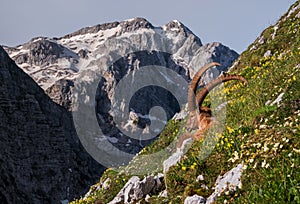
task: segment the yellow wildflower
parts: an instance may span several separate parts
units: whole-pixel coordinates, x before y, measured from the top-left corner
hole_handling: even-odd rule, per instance
[[[191,165],[190,169],[194,170],[195,169],[195,165]]]
[[[233,132],[235,131],[231,128],[231,127],[227,126],[227,129],[230,134]]]

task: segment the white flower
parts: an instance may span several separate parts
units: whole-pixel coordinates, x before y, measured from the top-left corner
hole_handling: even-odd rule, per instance
[[[264,160],[261,165],[261,166],[263,169],[266,165],[266,161]]]
[[[239,189],[242,189],[242,183],[240,182],[238,186]]]
[[[269,150],[268,146],[264,146],[263,151],[265,152],[269,151]]]
[[[237,151],[234,152],[234,157],[235,159],[239,159],[239,155]]]
[[[267,127],[267,125],[261,125],[260,124],[259,129],[263,129]]]
[[[254,143],[253,146],[254,147],[260,148],[262,146],[261,143]]]
[[[299,154],[300,152],[300,150],[293,148],[293,152],[294,151]]]
[[[233,164],[235,161],[233,158],[229,158],[228,160],[230,163],[230,160]]]

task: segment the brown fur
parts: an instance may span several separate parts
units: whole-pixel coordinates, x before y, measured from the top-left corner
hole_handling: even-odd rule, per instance
[[[184,134],[180,137],[178,142],[176,146],[177,148],[181,148],[183,143],[186,139],[191,138],[197,141],[204,138],[206,133],[212,125],[216,122],[212,114],[210,107],[202,106],[202,104],[205,98],[212,89],[218,85],[224,82],[232,80],[239,80],[247,83],[247,80],[241,76],[237,75],[230,75],[225,73],[213,80],[204,87],[203,86],[202,90],[196,95],[196,89],[201,77],[211,66],[221,65],[217,63],[210,63],[198,71],[191,82],[189,91],[188,96],[188,106],[189,114],[186,126],[189,132]],[[195,108],[195,104],[199,104],[199,109]]]

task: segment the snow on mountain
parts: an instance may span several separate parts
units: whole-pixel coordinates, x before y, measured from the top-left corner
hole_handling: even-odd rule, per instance
[[[101,59],[106,57],[112,52],[121,55],[131,50],[135,51],[140,48],[146,50],[163,50],[172,53],[176,59],[181,58],[188,67],[192,59],[199,48],[206,55],[203,64],[213,60],[209,50],[204,50],[200,39],[191,32],[190,30],[177,20],[172,21],[161,27],[155,27],[145,19],[141,18],[134,18],[125,21],[102,24],[81,29],[75,32],[59,38],[38,37],[33,39],[27,43],[14,47],[4,47],[11,58],[45,90],[49,89],[52,86],[58,81],[63,79],[74,80],[80,70],[91,69],[97,69],[98,65],[96,65]],[[235,52],[227,48],[223,54],[232,53],[229,62],[224,64],[225,68],[231,65],[232,61],[238,56]],[[221,44],[213,44],[214,49]],[[111,42],[116,42],[112,47]],[[197,67],[192,67],[192,69],[197,69]]]

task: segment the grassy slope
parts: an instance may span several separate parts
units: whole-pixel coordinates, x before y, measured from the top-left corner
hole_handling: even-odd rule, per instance
[[[277,24],[266,29],[256,41],[240,56],[239,60],[232,69],[231,72],[243,75],[249,81],[249,85],[245,87],[238,83],[228,82],[217,97],[223,97],[225,92],[228,101],[225,130],[219,137],[219,141],[214,150],[209,157],[204,160],[198,157],[202,142],[195,142],[188,152],[186,157],[176,166],[171,168],[166,179],[169,194],[169,198],[158,198],[155,194],[151,198],[152,203],[181,203],[184,198],[189,195],[197,194],[206,197],[213,192],[212,188],[217,176],[224,173],[240,163],[244,163],[246,167],[242,178],[243,186],[238,192],[224,194],[217,201],[221,203],[225,201],[232,203],[300,203],[300,171],[299,167],[300,161],[300,57],[300,18],[295,16],[300,12],[300,8],[287,17],[288,12],[281,18]],[[90,203],[94,202],[105,203],[111,200],[123,186],[130,176],[108,169],[102,177],[101,182],[111,177],[111,188],[96,190],[85,200],[78,200],[73,203]],[[163,147],[177,134],[179,124],[171,120],[158,141],[144,150],[142,154],[146,154]],[[279,105],[266,105],[267,101],[273,102],[281,93],[285,93]],[[196,177],[201,174],[206,178],[203,182],[196,182]],[[205,184],[210,189],[206,190],[201,188],[201,184]],[[298,0],[290,9],[300,4]],[[272,54],[266,56],[267,51]]]

